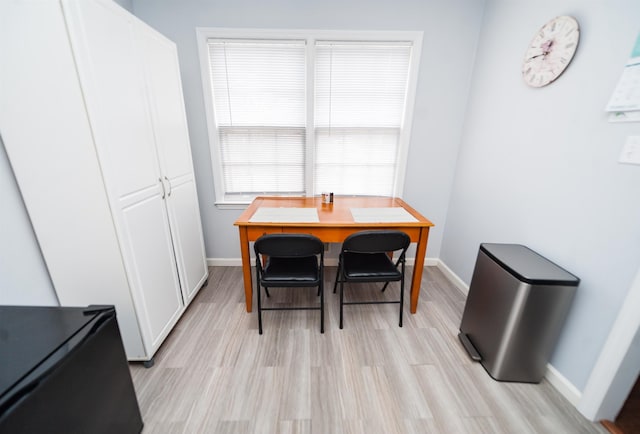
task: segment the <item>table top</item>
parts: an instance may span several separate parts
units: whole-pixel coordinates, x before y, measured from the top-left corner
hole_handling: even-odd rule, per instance
[[[309,197],[275,197],[261,196],[256,198],[233,224],[237,226],[301,226],[329,227],[342,226],[383,227],[392,225],[399,227],[430,227],[434,224],[415,210],[401,199],[394,197],[364,196],[334,196],[334,203],[323,203],[321,196]],[[316,208],[319,222],[268,222],[262,221],[252,223],[251,218],[259,208]],[[392,208],[397,207],[402,208],[414,217],[416,221],[387,222],[355,222],[351,210],[362,208]]]

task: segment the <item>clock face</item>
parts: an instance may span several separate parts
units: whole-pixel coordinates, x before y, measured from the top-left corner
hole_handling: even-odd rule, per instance
[[[526,52],[522,67],[523,78],[527,84],[533,87],[542,87],[552,82],[561,75],[568,65],[573,57],[577,48],[579,39],[579,27],[577,21],[571,16],[560,16],[549,21],[535,34]]]

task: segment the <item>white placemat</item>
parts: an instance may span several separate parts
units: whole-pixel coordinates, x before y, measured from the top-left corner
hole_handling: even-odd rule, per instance
[[[351,208],[351,213],[355,222],[362,223],[383,223],[392,222],[396,223],[401,222],[415,222],[419,221],[403,208],[399,207],[385,207],[383,208]]]
[[[258,223],[318,223],[319,221],[318,213],[316,208],[277,207],[262,207],[257,209],[253,216],[249,220],[249,222]]]

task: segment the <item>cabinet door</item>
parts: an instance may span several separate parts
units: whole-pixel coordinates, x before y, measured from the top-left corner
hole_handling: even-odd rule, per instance
[[[140,57],[144,59],[145,74],[152,119],[163,179],[167,186],[167,202],[177,264],[185,303],[189,302],[195,295],[207,276],[203,237],[187,127],[177,54],[175,44],[142,23],[138,23],[135,28]]]
[[[133,17],[110,0],[63,0],[63,6],[100,163],[119,238],[141,332],[148,352],[152,355],[178,319],[184,309],[177,274],[165,202],[165,188],[162,184],[151,121],[146,100],[143,69],[135,46]]]

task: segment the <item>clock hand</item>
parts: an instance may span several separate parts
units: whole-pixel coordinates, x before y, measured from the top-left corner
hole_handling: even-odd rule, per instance
[[[549,53],[549,51],[546,51],[542,53],[531,57],[528,60],[527,58],[527,62],[528,62],[534,59],[542,56],[543,57],[548,55]]]
[[[551,49],[551,48],[554,44],[555,40],[551,39],[542,44],[540,48],[544,49],[543,50],[543,52],[549,53]]]
[[[528,60],[532,60],[536,58],[541,56],[545,57],[546,56],[550,53],[555,41],[551,39],[542,44],[540,47],[542,49],[542,53],[534,56],[528,59]]]

